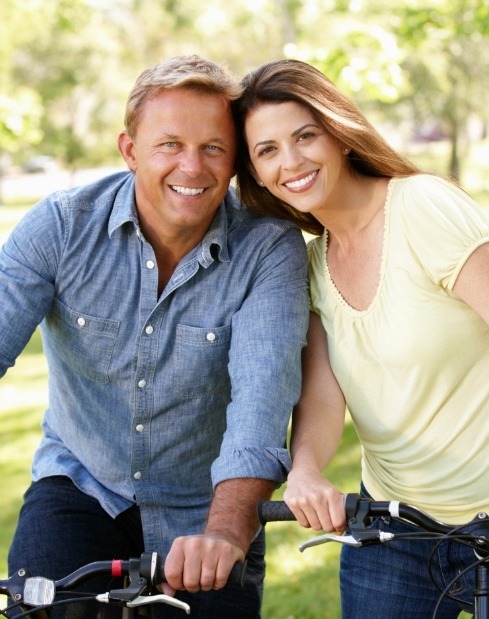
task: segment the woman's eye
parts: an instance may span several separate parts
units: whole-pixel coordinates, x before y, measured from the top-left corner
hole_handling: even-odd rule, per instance
[[[306,140],[315,137],[315,134],[311,132],[306,132],[301,134],[300,133],[299,140]]]
[[[260,156],[268,154],[274,150],[274,147],[272,146],[267,146],[260,150],[258,154]]]

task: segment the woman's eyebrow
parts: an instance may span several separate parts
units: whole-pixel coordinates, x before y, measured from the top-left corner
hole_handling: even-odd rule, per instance
[[[294,131],[291,135],[293,137],[300,133],[305,129],[309,127],[320,128],[319,126],[313,123],[307,123]]]

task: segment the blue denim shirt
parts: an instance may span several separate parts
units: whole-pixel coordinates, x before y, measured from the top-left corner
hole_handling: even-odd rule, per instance
[[[96,498],[112,517],[136,502],[141,508],[146,548],[166,553],[174,537],[203,531],[214,485],[225,479],[245,477],[282,481],[290,463],[284,440],[290,412],[300,392],[300,353],[305,341],[308,319],[306,249],[300,231],[291,224],[271,218],[258,218],[240,207],[230,189],[203,241],[181,261],[159,299],[157,295],[158,276],[154,251],[140,231],[134,199],[133,173],[123,171],[88,186],[55,193],[34,206],[17,226],[0,251],[0,376],[14,364],[39,322],[49,369],[49,405],[43,420],[43,439],[33,459],[33,479],[65,474],[83,491]]]

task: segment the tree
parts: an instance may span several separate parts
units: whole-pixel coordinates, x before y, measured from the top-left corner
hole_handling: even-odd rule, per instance
[[[108,23],[104,23],[104,13],[96,9],[87,0],[52,0],[38,5],[37,14],[43,25],[43,31],[25,43],[17,56],[14,69],[15,79],[39,93],[44,110],[41,127],[43,131],[43,150],[65,162],[72,170],[82,162],[95,162],[101,158],[115,155],[115,137],[112,131],[115,118],[111,103],[118,92],[119,71],[117,64],[119,51]],[[122,112],[118,109],[119,118]]]
[[[488,121],[489,63],[489,4],[484,0],[454,0],[423,3],[420,7],[416,1],[411,0],[396,10],[398,20],[395,31],[402,44],[413,51],[404,61],[404,68],[410,77],[411,90],[406,100],[410,102],[414,113],[422,118],[436,117],[449,136],[451,147],[448,173],[458,181],[461,174],[461,163],[460,146],[463,139],[467,140],[467,127],[471,117],[477,116],[484,125]]]
[[[0,92],[4,93],[0,97],[0,205],[2,201],[1,184],[5,169],[11,158],[21,151],[26,146],[38,143],[42,136],[40,129],[40,121],[42,113],[42,106],[37,92],[24,85],[16,85],[12,77],[12,69],[15,59],[15,54],[25,41],[25,25],[29,26],[31,19],[28,5],[17,0],[4,0],[0,7]]]

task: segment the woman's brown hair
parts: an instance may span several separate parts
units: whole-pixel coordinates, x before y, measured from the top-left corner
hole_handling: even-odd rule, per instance
[[[255,212],[293,221],[306,231],[316,235],[322,234],[324,228],[311,214],[298,212],[291,206],[275,197],[265,188],[258,185],[251,172],[251,164],[244,129],[247,116],[252,110],[265,103],[279,104],[285,102],[296,102],[308,108],[326,130],[342,145],[351,149],[348,158],[353,171],[364,175],[376,177],[389,177],[415,174],[422,171],[392,148],[369,122],[355,103],[338,89],[325,75],[309,64],[296,60],[287,59],[265,63],[248,74],[241,82],[243,89],[241,96],[233,102],[233,110],[239,134],[239,143],[237,165],[237,184],[242,202]]]

